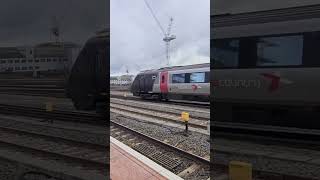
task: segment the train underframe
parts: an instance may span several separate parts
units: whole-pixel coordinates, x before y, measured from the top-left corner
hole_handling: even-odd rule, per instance
[[[320,106],[286,105],[263,104],[223,103],[217,102],[219,103],[215,103],[213,111],[214,115],[214,121],[224,122],[243,123],[262,125],[267,125],[283,127],[291,127],[307,129],[320,129]]]
[[[141,93],[139,94],[134,94],[135,96],[139,96],[144,99],[151,99],[162,100],[167,101],[171,99],[172,100],[181,100],[192,101],[205,102],[209,102],[209,96],[205,95],[199,95],[181,94],[163,93]]]

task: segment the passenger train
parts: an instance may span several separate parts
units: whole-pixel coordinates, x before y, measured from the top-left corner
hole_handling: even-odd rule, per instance
[[[133,82],[131,87],[131,91],[134,96],[139,96],[143,98],[155,98],[161,100],[167,100],[172,99],[179,100],[204,101],[209,101],[210,95],[210,63],[206,63],[202,64],[198,64],[185,66],[181,66],[167,67],[154,70],[149,70],[141,72],[136,76]]]
[[[320,55],[320,5],[305,6],[248,13],[234,14],[227,14],[212,16],[211,41],[211,69],[212,89],[214,105],[214,121],[252,122],[259,123],[266,125],[289,126],[303,128],[320,128],[319,118],[320,106]]]
[[[109,28],[107,30],[100,32],[95,36],[89,39],[85,44],[81,50],[73,66],[70,74],[68,78],[68,82],[66,88],[67,96],[72,99],[75,107],[79,110],[101,110],[106,112],[107,110],[108,93],[107,92],[109,82],[108,73],[109,70],[108,65],[108,61],[110,52],[109,43]]]

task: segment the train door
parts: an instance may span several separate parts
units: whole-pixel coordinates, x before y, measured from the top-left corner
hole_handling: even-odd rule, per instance
[[[145,84],[145,90],[147,93],[151,93],[153,92],[153,88],[155,81],[156,74],[146,74],[145,77],[145,82],[144,80]]]
[[[168,73],[167,71],[165,72],[161,72],[160,75],[160,89],[161,93],[168,93]]]
[[[144,75],[141,75],[139,81],[139,87],[140,93],[146,93],[145,90],[145,79]]]

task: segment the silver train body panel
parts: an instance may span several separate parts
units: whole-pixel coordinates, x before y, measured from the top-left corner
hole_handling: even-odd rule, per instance
[[[169,93],[176,94],[188,94],[195,95],[193,94],[201,95],[205,95],[209,96],[210,92],[210,83],[172,83],[172,74],[186,73],[203,72],[210,72],[210,68],[209,67],[207,68],[198,68],[185,70],[169,71],[169,84],[168,82],[169,89]],[[194,91],[192,88],[193,84],[197,86],[197,90]]]
[[[172,94],[176,94],[195,95],[209,95],[210,93],[210,83],[172,83],[172,74],[186,73],[203,72],[209,72],[210,70],[210,68],[208,67],[206,68],[200,68],[181,70],[176,70],[168,71],[169,74],[168,93]],[[159,72],[154,84],[152,93],[161,93],[160,86],[160,81],[159,76],[160,78],[160,72]],[[192,85],[196,85],[198,87],[196,91],[195,92],[192,88]]]
[[[211,74],[211,81],[213,84],[213,96],[215,102],[228,103],[271,104],[275,105],[314,106],[320,106],[320,96],[318,96],[320,89],[320,66],[310,66],[299,65],[295,66],[271,67],[273,66],[253,67],[217,68],[213,67]],[[217,40],[252,37],[279,37],[282,35],[300,35],[304,37],[304,33],[320,31],[320,12],[319,14],[320,5],[316,6],[290,10],[282,10],[282,14],[277,15],[278,11],[270,12],[266,12],[236,15],[229,15],[229,17],[221,20],[217,17],[216,24],[213,22],[213,27],[211,31],[211,43],[215,43]],[[298,14],[297,11],[304,11],[304,14]],[[306,48],[303,47],[303,54]]]

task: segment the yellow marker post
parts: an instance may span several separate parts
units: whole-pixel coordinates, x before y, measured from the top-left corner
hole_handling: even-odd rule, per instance
[[[189,113],[187,112],[182,112],[181,114],[181,118],[184,122],[188,122],[189,120]]]
[[[229,179],[232,180],[252,180],[252,165],[249,163],[237,161],[231,161],[229,164]]]
[[[52,112],[53,110],[53,103],[50,101],[45,103],[46,107],[46,112]],[[51,119],[47,119],[47,121],[53,123],[53,119],[49,118]]]
[[[188,136],[188,122],[190,118],[189,117],[189,113],[187,112],[182,112],[181,114],[181,118],[185,123],[186,127],[185,132],[186,132],[186,136]]]
[[[124,95],[125,99],[127,97],[127,93],[125,91]]]
[[[46,102],[46,111],[48,112],[52,112],[53,110],[53,103],[51,102]]]

